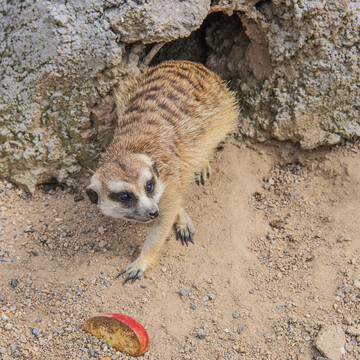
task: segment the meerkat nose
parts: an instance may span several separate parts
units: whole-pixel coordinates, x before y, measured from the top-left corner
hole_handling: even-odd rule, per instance
[[[153,212],[149,212],[149,214],[150,218],[154,219],[158,217],[159,213],[160,212],[157,211]]]

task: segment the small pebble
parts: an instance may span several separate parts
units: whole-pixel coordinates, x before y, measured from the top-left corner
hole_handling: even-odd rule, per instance
[[[190,307],[191,310],[195,310],[196,308],[196,304],[191,304]]]
[[[145,289],[147,286],[144,284],[140,285],[141,288]]]
[[[39,252],[37,251],[33,251],[32,254],[34,256],[39,256]]]
[[[206,333],[202,328],[197,334],[197,336],[199,339],[203,339],[205,338],[207,334]]]
[[[11,330],[12,328],[12,324],[11,323],[7,323],[4,328],[6,329],[4,330]]]
[[[0,354],[5,354],[6,353],[6,349],[4,348],[0,348]]]
[[[21,196],[22,199],[26,200],[29,196],[29,194],[27,193],[22,193]]]
[[[232,314],[233,318],[236,318],[234,319],[239,318],[240,315],[238,311],[235,310]]]
[[[36,337],[39,336],[40,332],[38,329],[34,328],[32,330],[32,334],[36,336]]]
[[[105,231],[104,227],[101,225],[98,227],[98,232],[100,235],[104,235]]]
[[[243,327],[239,327],[237,330],[237,333],[239,334],[245,329]]]
[[[17,279],[13,279],[10,281],[10,284],[14,289],[17,285]]]
[[[356,289],[360,289],[360,278],[359,278],[355,280],[353,285]]]
[[[75,195],[74,197],[74,201],[77,202],[84,200],[84,196],[82,195]]]
[[[253,294],[254,293],[254,289],[250,289],[249,292],[251,294]]]
[[[183,288],[185,289],[181,290],[180,294],[182,294],[180,295],[184,297],[188,295],[189,295],[189,289],[187,288]]]
[[[290,192],[289,195],[294,198],[298,197],[297,196],[294,192]]]

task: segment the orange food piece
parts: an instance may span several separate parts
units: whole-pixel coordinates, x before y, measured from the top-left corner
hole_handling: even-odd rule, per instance
[[[92,317],[86,320],[84,324],[84,329],[91,334],[101,339],[105,340],[107,344],[122,352],[135,356],[141,356],[146,352],[149,346],[149,337],[142,325],[132,318],[123,314],[107,313]]]

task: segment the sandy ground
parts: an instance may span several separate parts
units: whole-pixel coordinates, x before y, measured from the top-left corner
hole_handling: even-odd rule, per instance
[[[150,335],[150,348],[142,359],[318,359],[330,356],[334,359],[351,360],[360,358],[360,287],[360,146],[357,141],[328,149],[304,152],[289,144],[275,143],[270,145],[228,144],[216,154],[212,164],[212,176],[205,187],[191,186],[184,200],[197,230],[195,244],[183,247],[172,233],[164,246],[158,264],[136,283],[123,285],[121,278],[115,279],[116,274],[127,266],[138,253],[150,226],[109,219],[104,216],[83,196],[88,174],[84,174],[75,187],[66,188],[46,186],[31,198],[10,184],[0,183],[0,217],[0,359],[100,359],[108,355],[111,359],[129,359],[85,332],[82,325],[86,317],[103,312],[119,312],[132,316],[144,325]],[[340,348],[319,351],[320,346],[316,345],[321,329],[332,329],[331,325],[337,325],[339,340]]]

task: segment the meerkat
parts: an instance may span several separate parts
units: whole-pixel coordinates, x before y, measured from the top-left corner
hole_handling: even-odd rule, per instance
[[[200,64],[187,61],[168,61],[148,69],[136,78],[126,82],[115,96],[117,105],[119,122],[112,141],[101,161],[100,166],[91,178],[87,193],[91,201],[99,206],[102,212],[108,216],[146,223],[153,221],[153,226],[138,257],[120,275],[126,273],[127,277],[124,282],[140,278],[145,271],[154,265],[163,244],[174,224],[177,236],[183,244],[193,243],[195,228],[182,203],[183,196],[187,186],[194,179],[203,185],[206,178],[210,176],[209,158],[218,145],[236,126],[238,115],[237,101],[234,95],[217,75]]]

